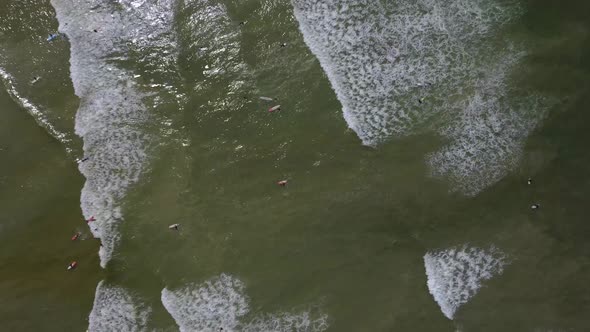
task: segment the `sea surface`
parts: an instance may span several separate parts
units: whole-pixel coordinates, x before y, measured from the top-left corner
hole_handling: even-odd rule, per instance
[[[0,331],[254,331],[291,332],[350,331],[549,332],[590,330],[590,225],[587,212],[590,189],[590,2],[576,0],[61,0],[3,0],[0,9]]]

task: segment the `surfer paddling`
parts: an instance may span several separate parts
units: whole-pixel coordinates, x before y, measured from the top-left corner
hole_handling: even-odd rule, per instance
[[[47,36],[47,41],[50,42],[58,38],[61,35],[58,33],[54,33],[56,34],[49,34],[48,38]]]
[[[76,268],[78,264],[76,261],[74,261],[70,263],[67,268],[68,272],[70,270],[76,269]]]
[[[280,105],[275,105],[277,106],[274,106],[268,109],[268,112],[273,113],[271,112],[279,111],[281,110]]]
[[[173,224],[169,226],[169,229],[178,231],[180,224]]]
[[[278,181],[277,184],[282,187],[284,187],[288,184],[288,180],[280,180],[282,181]]]

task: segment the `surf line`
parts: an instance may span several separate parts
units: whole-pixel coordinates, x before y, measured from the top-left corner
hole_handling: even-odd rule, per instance
[[[75,94],[80,98],[80,105],[76,114],[75,125],[75,133],[82,138],[84,154],[91,157],[77,164],[86,181],[82,189],[80,203],[84,219],[95,218],[93,222],[88,224],[93,236],[100,239],[101,245],[99,249],[100,265],[105,268],[120,241],[119,224],[124,219],[121,207],[128,189],[138,181],[145,170],[148,152],[146,147],[152,138],[143,130],[150,120],[148,109],[144,101],[146,96],[138,88],[132,73],[120,68],[109,59],[114,53],[125,54],[128,42],[132,40],[136,34],[148,29],[139,22],[131,29],[125,27],[138,20],[125,10],[109,10],[108,6],[102,6],[88,12],[90,1],[51,0],[59,23],[59,32],[67,36],[70,44],[70,73]],[[95,33],[96,26],[101,26],[100,33]]]

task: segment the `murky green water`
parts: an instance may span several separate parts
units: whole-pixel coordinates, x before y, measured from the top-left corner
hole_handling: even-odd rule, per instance
[[[588,329],[589,289],[586,201],[590,188],[587,120],[590,7],[581,1],[521,3],[522,13],[488,39],[499,54],[522,46],[526,54],[502,79],[547,100],[545,109],[532,109],[522,121],[538,122],[527,136],[516,163],[501,178],[473,196],[454,191],[453,179],[432,175],[426,157],[451,141],[431,130],[438,123],[453,123],[449,114],[437,112],[415,131],[366,148],[343,118],[339,72],[322,69],[334,60],[329,56],[318,60],[307,44],[289,1],[174,1],[169,15],[142,17],[140,13],[159,13],[150,1],[73,2],[67,12],[68,1],[56,1],[61,27],[70,36],[49,43],[44,39],[59,26],[51,3],[44,1],[7,2],[0,7],[0,66],[7,74],[0,97],[1,213],[0,228],[0,327],[20,331],[85,331],[140,331],[144,330],[229,331],[322,331],[383,331],[584,331]],[[103,184],[116,199],[110,207],[120,209],[122,217],[114,217],[94,207],[87,210],[110,219],[120,237],[104,270],[99,267],[99,241],[94,240],[79,208],[84,180],[74,160],[81,157],[83,140],[74,133],[74,122],[84,138],[87,161],[80,165],[88,178],[109,174]],[[130,34],[120,38],[103,22],[114,14],[113,22],[130,22],[130,26],[167,26],[143,41]],[[432,93],[420,92],[427,104],[445,93],[458,101],[488,77],[483,68],[478,82],[465,81],[461,92],[447,92],[441,82]],[[85,53],[91,46],[112,41],[113,53]],[[453,249],[480,248],[465,257],[435,255]],[[126,164],[141,170],[137,181],[128,181]],[[115,117],[136,106],[146,117]],[[519,93],[502,97],[496,105],[514,105]],[[80,55],[97,56],[83,68],[75,67]],[[133,134],[120,136],[109,127],[133,129]],[[73,117],[80,105],[92,121]],[[442,263],[429,270],[427,253]],[[76,271],[65,271],[72,259],[80,263]],[[82,241],[70,242],[71,235],[82,231]],[[282,111],[270,113],[266,109],[280,103]],[[108,154],[109,147],[124,149],[125,153]],[[32,117],[26,100],[40,111]],[[130,90],[143,97],[136,105]],[[173,223],[181,224],[178,232],[167,229]],[[277,186],[276,181],[289,179],[287,187]],[[485,63],[484,50],[474,58]],[[137,151],[145,152],[145,157],[134,159]],[[477,152],[491,155],[497,152],[484,149]],[[449,316],[444,306],[456,306]],[[258,96],[277,98],[272,103]],[[101,220],[89,227],[104,227]]]

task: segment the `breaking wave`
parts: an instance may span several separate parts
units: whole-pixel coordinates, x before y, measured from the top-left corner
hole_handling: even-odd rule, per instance
[[[171,33],[173,9],[173,0],[148,1],[142,0],[96,1],[51,0],[58,18],[60,31],[68,36],[71,48],[70,69],[75,92],[80,99],[80,106],[76,115],[76,133],[83,138],[85,156],[89,159],[79,164],[79,168],[86,180],[81,196],[81,207],[86,220],[94,216],[96,220],[88,224],[94,236],[101,239],[102,244],[99,252],[102,268],[109,261],[119,240],[118,224],[123,218],[120,203],[130,186],[137,182],[146,169],[149,145],[153,143],[154,138],[148,134],[146,129],[154,119],[149,110],[157,105],[160,99],[150,89],[153,85],[142,85],[139,76],[125,66],[129,55],[138,50],[148,54],[139,60],[156,64],[153,70],[167,69],[174,60],[174,41]]]
[[[502,273],[504,267],[507,263],[504,254],[495,248],[485,249],[463,246],[425,253],[424,262],[428,280],[427,284],[430,292],[446,317],[452,319],[458,309],[472,298],[482,286],[482,282]]]
[[[104,281],[101,281],[97,287],[92,311],[89,316],[89,325],[88,330],[91,332],[107,332],[116,331],[127,332],[144,331],[151,311],[151,308],[145,306],[141,301],[134,299],[132,295],[124,289],[107,285]]]
[[[364,144],[375,146],[393,136],[401,136],[432,129],[451,141],[428,159],[434,176],[448,176],[455,189],[472,196],[498,180],[515,165],[527,134],[544,115],[542,103],[529,104],[513,97],[514,89],[508,84],[509,73],[524,55],[523,50],[495,37],[502,27],[519,16],[522,10],[516,1],[452,0],[443,2],[430,0],[383,2],[376,0],[293,0],[294,11],[306,43],[318,59],[342,105],[344,116],[350,128],[355,131]]]
[[[238,279],[226,274],[221,275],[201,284],[194,284],[175,290],[163,289],[161,298],[163,305],[175,320],[181,331],[201,331],[206,332],[221,331],[269,331],[277,332],[288,331],[324,331],[328,327],[326,314],[315,315],[310,312],[303,312],[294,314],[285,312],[255,316],[252,320],[246,318],[250,311],[248,298],[245,294],[245,285]]]

